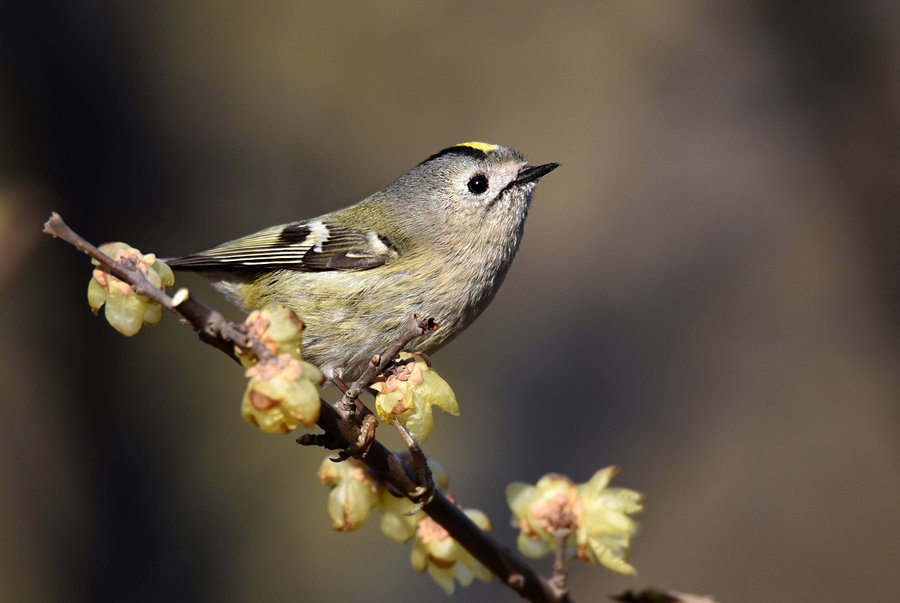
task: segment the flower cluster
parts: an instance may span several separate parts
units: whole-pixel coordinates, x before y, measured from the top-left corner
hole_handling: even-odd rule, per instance
[[[384,486],[370,475],[367,467],[360,461],[352,458],[342,462],[334,462],[329,458],[325,458],[319,467],[318,474],[320,480],[331,488],[328,498],[327,511],[332,520],[332,529],[339,531],[352,531],[361,527],[378,501],[380,492],[384,490]]]
[[[276,355],[287,354],[294,358],[301,359],[302,345],[302,335],[305,325],[295,312],[282,306],[272,304],[251,312],[244,321],[248,336],[254,338]],[[235,353],[245,368],[249,368],[255,365],[257,360],[252,351],[236,348]]]
[[[627,561],[628,547],[638,525],[627,515],[641,511],[641,495],[633,490],[607,487],[618,468],[608,467],[597,472],[588,482],[578,485],[563,475],[546,475],[534,485],[514,483],[507,487],[507,501],[513,513],[513,525],[521,529],[517,542],[519,550],[526,556],[537,558],[555,550],[557,539],[564,539],[566,556],[592,562],[596,559],[608,568],[621,573],[634,574],[635,570]]]
[[[423,355],[401,352],[394,364],[370,387],[378,392],[375,402],[376,410],[382,421],[387,422],[397,419],[401,425],[407,429],[415,441],[425,442],[433,426],[432,405],[436,406],[453,415],[459,415],[458,404],[451,388],[430,365]]]
[[[415,537],[411,554],[411,563],[417,571],[426,571],[449,594],[453,592],[456,580],[465,587],[476,578],[489,582],[492,574],[440,526],[407,498],[394,494],[389,486],[375,478],[361,461],[351,459],[337,464],[326,457],[320,466],[318,474],[322,482],[330,487],[327,509],[332,521],[332,530],[351,531],[361,527],[374,509],[381,514],[380,528],[387,537],[399,543],[404,543]],[[436,461],[429,461],[436,487],[443,490],[449,481],[446,472]],[[471,509],[464,511],[474,523],[486,531],[491,529],[490,520],[480,511]]]
[[[332,528],[339,531],[354,531],[362,526],[374,508],[381,513],[381,530],[386,536],[399,543],[406,542],[415,535],[417,523],[427,516],[420,510],[415,510],[415,504],[407,498],[394,494],[387,485],[373,476],[363,462],[353,458],[337,463],[326,457],[320,466],[318,476],[323,483],[331,487],[328,504],[328,512],[333,521]],[[449,479],[446,472],[437,461],[431,460],[429,465],[436,488],[445,490]],[[405,457],[406,452],[397,454]]]
[[[105,306],[105,316],[110,325],[125,336],[132,336],[138,333],[143,324],[156,324],[161,320],[162,308],[157,302],[135,292],[131,285],[98,268],[94,272],[88,287],[88,301],[94,313],[98,313],[101,307]],[[163,291],[174,284],[174,276],[170,268],[153,254],[143,254],[138,250],[120,242],[113,242],[100,246],[100,251],[132,269],[140,270],[151,284]],[[99,265],[98,260],[93,260],[93,265]]]
[[[448,595],[453,593],[456,579],[462,586],[468,586],[476,578],[488,583],[492,577],[491,572],[455,540],[448,533],[442,526],[428,516],[418,523],[411,556],[411,563],[417,571],[427,571],[432,578]],[[473,509],[465,509],[464,513],[480,528],[487,531],[491,530],[491,522],[483,512]]]
[[[381,515],[380,527],[385,536],[399,543],[407,542],[415,535],[418,523],[426,517],[425,513],[416,507],[415,503],[405,497],[394,494],[389,487],[384,487],[380,492],[377,507]],[[434,460],[429,460],[428,464],[436,490],[446,491],[449,481],[449,476],[441,464]],[[409,454],[405,451],[397,454],[402,458],[409,461]]]
[[[304,325],[293,311],[279,306],[267,306],[262,310],[252,312],[245,321],[249,335],[255,338],[273,353],[272,357],[260,361],[249,351],[237,350],[238,357],[247,369],[245,374],[249,380],[242,402],[241,413],[245,420],[257,426],[266,433],[288,433],[300,425],[312,426],[319,417],[320,403],[317,385],[321,384],[323,376],[315,366],[301,359],[301,336]]]

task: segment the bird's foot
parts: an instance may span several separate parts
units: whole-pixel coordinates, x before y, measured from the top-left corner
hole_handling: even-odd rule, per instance
[[[336,461],[340,462],[352,458],[361,458],[365,457],[375,439],[375,433],[378,422],[374,414],[363,406],[365,410],[361,412],[360,417],[359,435],[357,441],[339,452]]]

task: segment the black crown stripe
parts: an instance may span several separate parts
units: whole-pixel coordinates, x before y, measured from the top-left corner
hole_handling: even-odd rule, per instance
[[[487,155],[483,150],[467,145],[457,145],[442,150],[432,155],[420,163],[419,165],[426,163],[440,157],[448,155],[463,155],[481,159],[487,158]]]

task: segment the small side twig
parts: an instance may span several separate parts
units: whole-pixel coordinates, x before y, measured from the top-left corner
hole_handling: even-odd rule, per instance
[[[550,583],[556,588],[558,592],[567,594],[569,592],[568,577],[568,573],[566,563],[566,542],[571,530],[567,529],[562,529],[553,531],[553,535],[556,547],[553,568],[553,574],[550,579]]]

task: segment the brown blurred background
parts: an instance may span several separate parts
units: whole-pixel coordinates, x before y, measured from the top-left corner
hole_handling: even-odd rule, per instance
[[[852,3],[634,1],[607,3],[335,3],[328,7],[294,3],[101,3],[78,0],[7,5],[0,20],[0,379],[0,601],[265,601],[442,600],[440,589],[408,566],[409,548],[384,540],[373,522],[351,535],[330,533],[315,469],[323,455],[246,426],[237,412],[244,381],[238,368],[171,319],[127,341],[91,314],[84,300],[90,265],[72,249],[38,234],[51,208],[92,241],[123,240],[161,255],[193,251],[265,226],[327,212],[363,198],[443,146],[474,139],[514,146],[534,161],[564,164],[539,185],[521,252],[494,305],[435,361],[458,395],[462,417],[440,416],[426,450],[448,468],[457,500],[490,513],[499,539],[513,546],[503,485],[558,470],[581,482],[608,463],[623,467],[616,481],[648,496],[632,558],[640,576],[622,577],[592,566],[572,569],[576,601],[647,584],[714,595],[721,601],[895,601],[900,594],[900,277],[900,45],[897,4],[872,0]],[[503,586],[478,584],[455,595],[464,601],[516,600]],[[205,300],[226,306],[215,293],[186,278]]]

